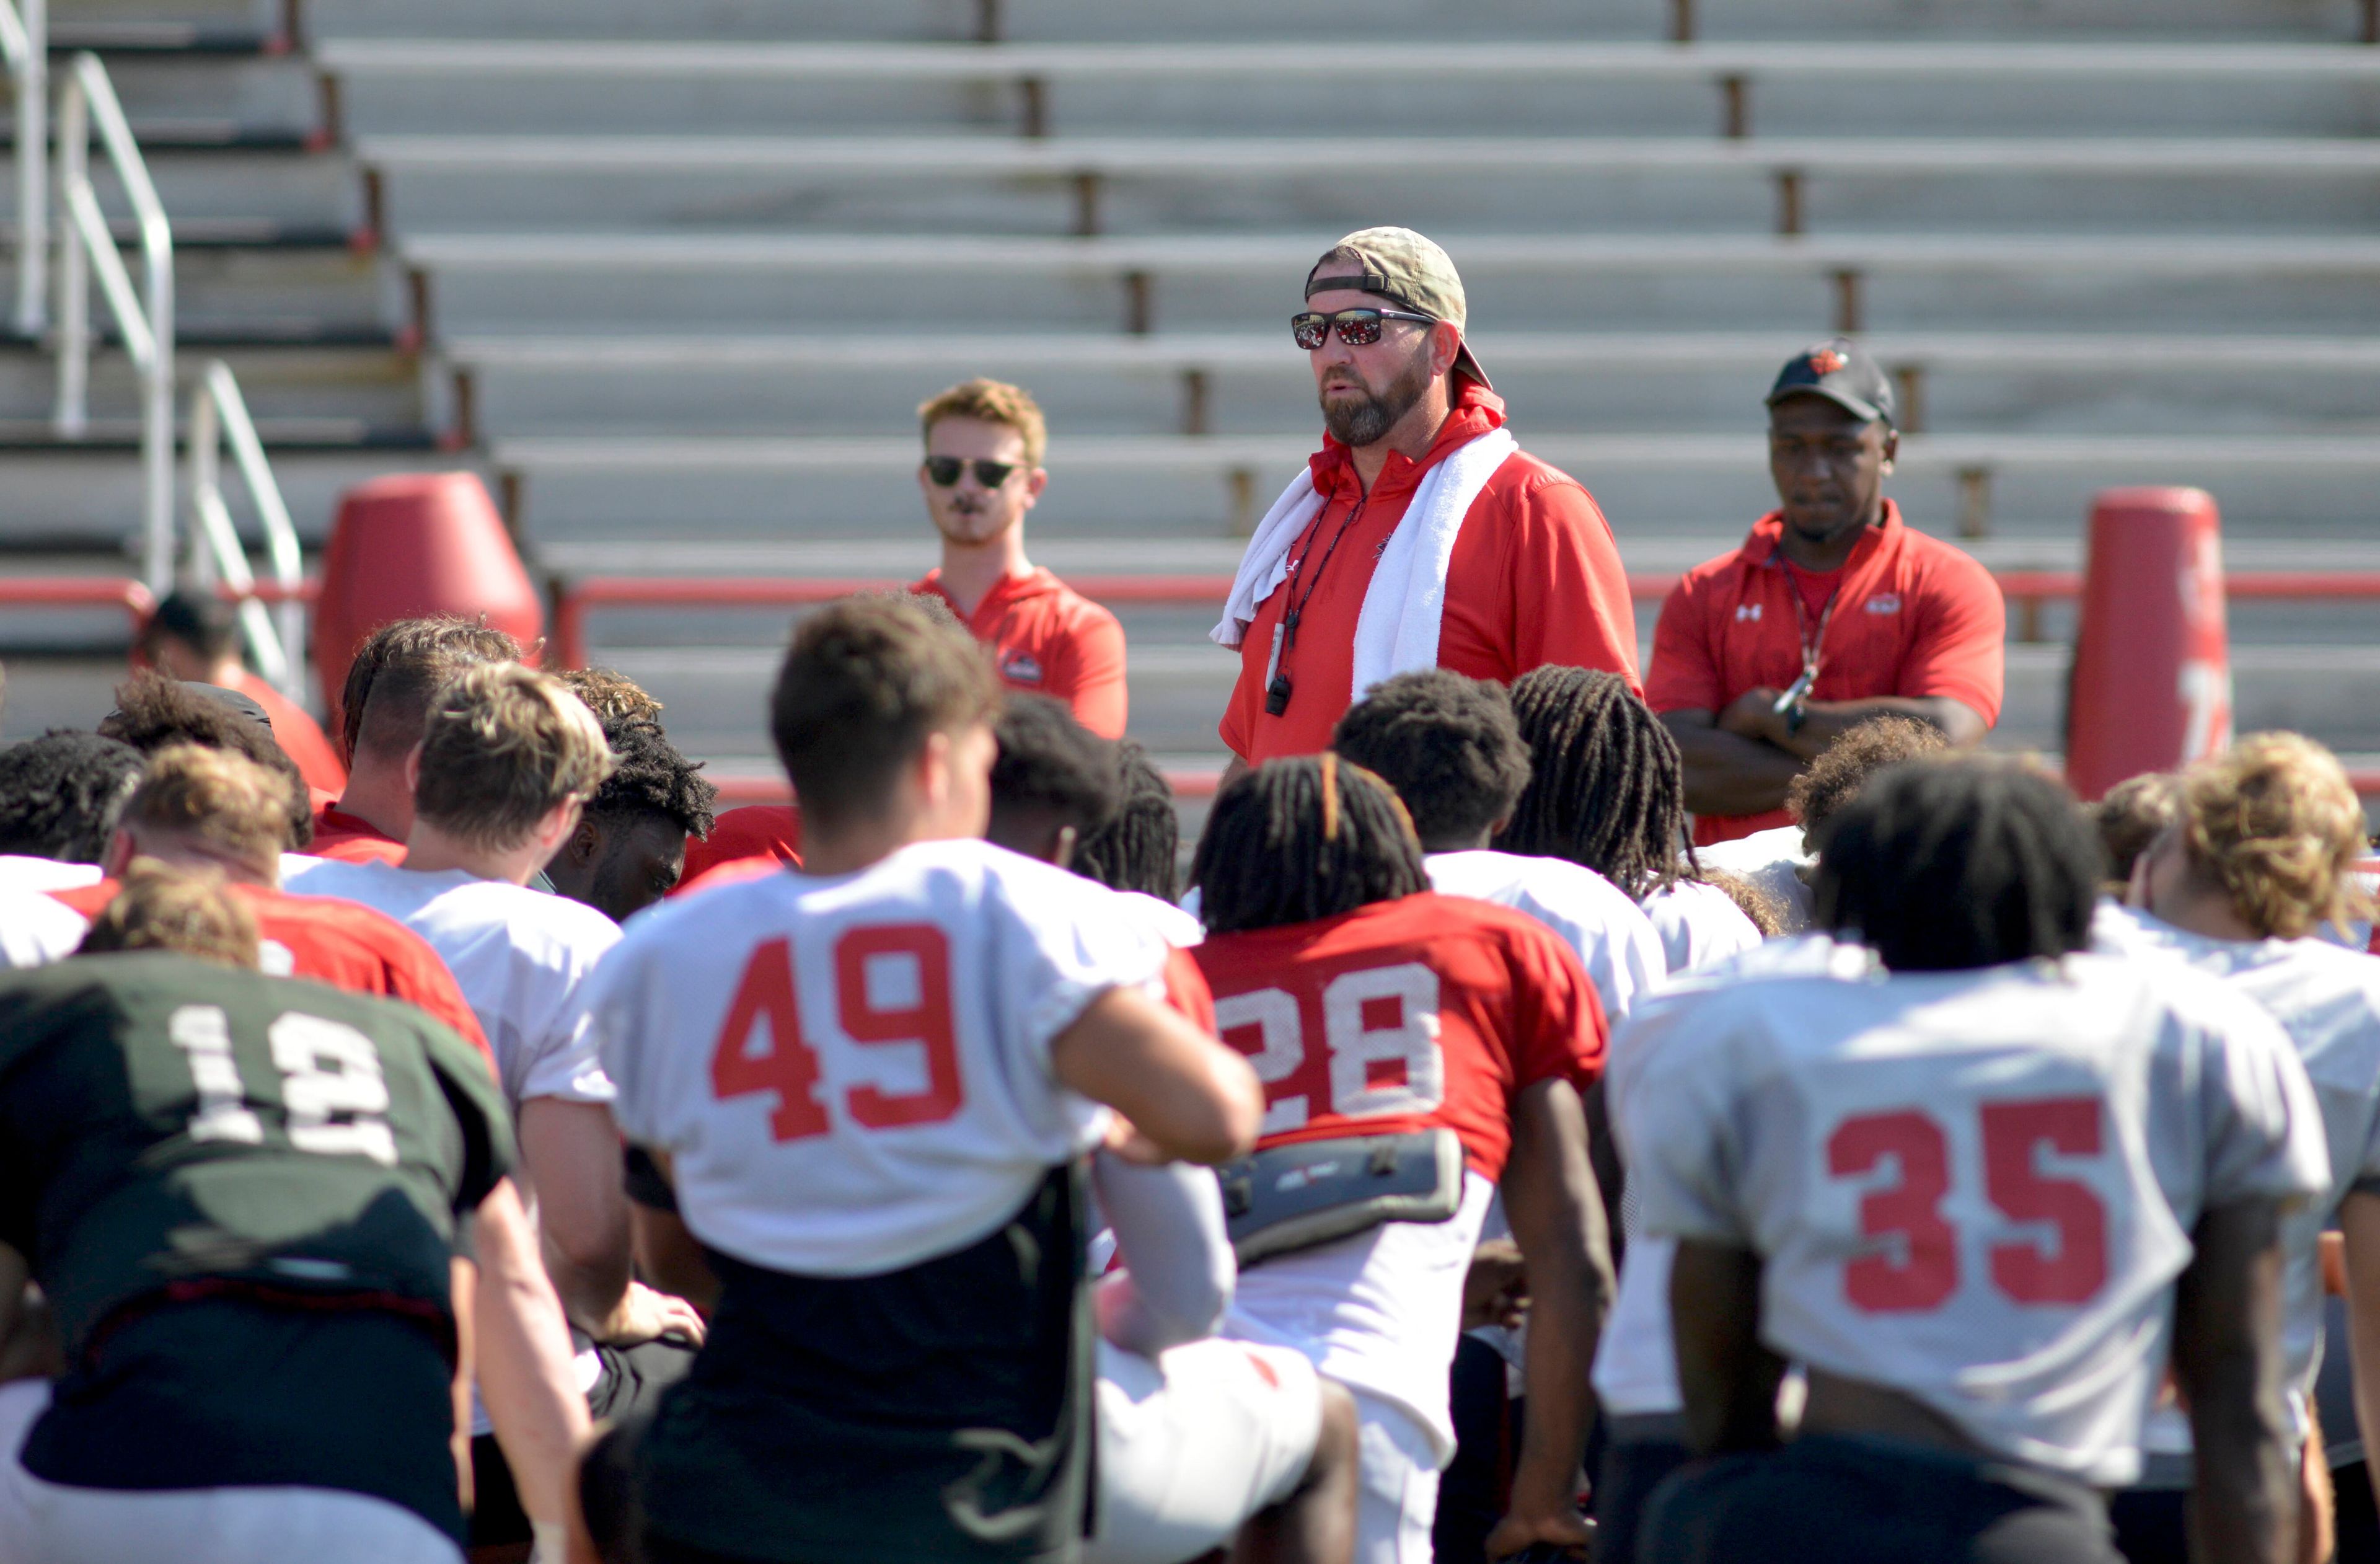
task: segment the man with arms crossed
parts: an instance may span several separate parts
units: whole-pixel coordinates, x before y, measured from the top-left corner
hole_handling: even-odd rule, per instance
[[[1612,1091],[1645,1232],[1677,1240],[1670,1299],[1689,1444],[1714,1461],[1674,1476],[1649,1507],[1639,1558],[1784,1564],[2111,1564],[2105,1490],[2131,1481],[2168,1359],[2198,1435],[2194,1557],[2208,1564],[2290,1564],[2297,1517],[2281,1347],[2283,1217],[2329,1182],[2321,1117],[2303,1067],[2278,1026],[2240,993],[2172,963],[2087,954],[2100,852],[2070,794],[2055,781],[2012,766],[1937,759],[1882,773],[1827,828],[1815,891],[1820,927],[1871,948],[1883,971],[1866,977],[1779,976],[1694,982],[1642,1010],[1620,1037]],[[1807,1365],[1809,1391],[1798,1435],[1779,1449],[1775,1397],[1786,1362]]]
[[[1896,400],[1890,381],[1854,344],[1840,338],[1807,348],[1786,364],[1768,395],[1770,469],[1781,507],[1760,519],[1741,549],[1689,571],[1663,603],[1645,696],[1678,739],[1698,846],[1792,823],[1783,806],[1790,782],[1841,733],[1877,713],[1910,716],[1939,727],[1954,748],[1974,746],[1997,721],[2002,698],[2005,614],[1998,585],[1971,555],[1910,527],[1881,489],[1898,447]]]
[[[833,1561],[1073,1558],[1085,1520],[1090,1374],[1078,1160],[1116,1129],[1103,1103],[1127,1116],[1146,1153],[1220,1162],[1252,1142],[1261,1097],[1245,1063],[1145,993],[1167,950],[1113,917],[1105,889],[983,843],[998,691],[978,651],[908,601],[846,600],[803,620],[773,692],[770,725],[806,813],[804,867],[702,892],[650,915],[604,964],[594,1006],[622,1132],[657,1164],[720,1291],[709,1343],[687,1378],[598,1450],[586,1481],[590,1525],[612,1557],[667,1560]],[[1305,1465],[1303,1450],[1278,1475],[1293,1485]]]
[[[930,518],[942,540],[941,564],[909,588],[942,599],[975,637],[991,649],[1001,683],[1009,688],[1064,701],[1083,725],[1107,739],[1122,738],[1127,717],[1125,640],[1113,614],[1071,590],[1048,569],[1034,566],[1025,553],[1024,520],[1048,485],[1041,463],[1047,438],[1043,415],[1027,392],[1014,385],[978,378],[952,387],[919,406],[926,452],[918,479]]]

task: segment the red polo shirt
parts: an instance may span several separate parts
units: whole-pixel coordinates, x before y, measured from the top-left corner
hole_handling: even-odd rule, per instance
[[[1997,583],[1982,564],[1958,548],[1905,526],[1895,503],[1886,500],[1882,522],[1864,532],[1837,577],[1833,611],[1819,642],[1820,665],[1810,697],[1822,703],[1888,697],[1955,698],[1996,723],[2003,696],[2004,602]],[[1698,709],[1718,712],[1753,687],[1786,688],[1802,674],[1802,624],[1816,628],[1822,616],[1825,577],[1790,568],[1779,559],[1782,515],[1774,511],[1756,523],[1742,549],[1694,567],[1673,588],[1659,612],[1646,697],[1655,711]],[[1697,845],[1725,841],[1791,822],[1779,810],[1750,816],[1699,817],[1694,830]],[[1796,582],[1821,600],[1821,612],[1795,611]]]
[[[958,614],[978,639],[992,646],[1001,680],[1008,688],[1047,696],[1066,702],[1084,727],[1111,740],[1125,733],[1127,711],[1125,639],[1115,615],[1071,589],[1045,567],[1024,575],[1004,576],[989,590],[971,613]],[[957,613],[959,606],[941,586],[939,568],[910,587],[911,592],[941,596]]]
[[[406,855],[405,843],[389,837],[365,819],[340,809],[335,804],[326,804],[315,816],[313,839],[304,851],[313,855],[350,863],[400,863]]]
[[[1467,513],[1451,552],[1438,652],[1439,666],[1476,678],[1508,682],[1540,665],[1573,665],[1615,672],[1639,688],[1633,612],[1625,575],[1609,524],[1587,491],[1572,478],[1522,452],[1499,467]],[[1325,506],[1295,552],[1311,555],[1298,590],[1303,600],[1296,647],[1285,661],[1294,694],[1282,714],[1266,712],[1264,696],[1274,630],[1288,611],[1288,581],[1260,604],[1242,645],[1242,668],[1219,731],[1231,750],[1250,763],[1327,749],[1335,724],[1352,702],[1355,627],[1378,557],[1428,469],[1458,447],[1505,422],[1501,398],[1465,380],[1448,420],[1421,462],[1392,453],[1366,496],[1347,447],[1329,436],[1308,467]],[[1357,505],[1361,507],[1325,568],[1322,554]]]
[[[800,867],[801,818],[796,806],[757,805],[738,807],[719,814],[708,837],[686,841],[680,882],[671,894],[679,895],[698,889],[698,883],[732,866],[748,866],[755,874],[783,866]]]

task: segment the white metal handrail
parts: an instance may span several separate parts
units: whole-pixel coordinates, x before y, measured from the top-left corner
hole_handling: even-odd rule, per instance
[[[174,273],[169,224],[103,63],[94,53],[76,55],[61,87],[58,108],[58,196],[64,211],[58,235],[59,347],[55,428],[61,438],[79,439],[88,428],[88,381],[91,341],[89,283],[93,269],[142,386],[140,429],[144,576],[151,589],[161,594],[171,588],[174,564]],[[145,291],[136,292],[89,176],[89,138],[94,127],[134,212],[144,266]]]
[[[191,390],[188,446],[188,485],[194,527],[191,570],[199,587],[212,590],[218,577],[242,599],[238,615],[255,671],[291,699],[303,703],[304,607],[295,595],[304,577],[299,540],[233,373],[221,358],[207,360]],[[260,518],[270,574],[285,594],[271,612],[253,596],[254,577],[221,487],[219,450],[228,446]]]
[[[0,51],[14,82],[18,224],[15,258],[17,288],[14,319],[15,330],[27,338],[37,338],[46,326],[47,163],[48,159],[46,0],[21,0],[21,6],[0,0]]]

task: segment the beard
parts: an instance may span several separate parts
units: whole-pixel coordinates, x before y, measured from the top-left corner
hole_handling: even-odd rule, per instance
[[[1345,445],[1359,448],[1378,443],[1427,391],[1430,382],[1427,364],[1427,337],[1387,387],[1378,391],[1358,380],[1358,394],[1333,399],[1326,393],[1318,398],[1329,434]]]

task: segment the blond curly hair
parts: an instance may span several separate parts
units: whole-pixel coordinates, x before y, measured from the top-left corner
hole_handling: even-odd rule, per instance
[[[2237,916],[2265,937],[2299,939],[2326,921],[2340,926],[2367,909],[2350,871],[2366,846],[2366,827],[2360,800],[2337,758],[2322,745],[2295,733],[2267,733],[2242,737],[2227,754],[2194,767],[2181,776],[2179,824],[2191,867],[2206,884],[2221,887]]]

